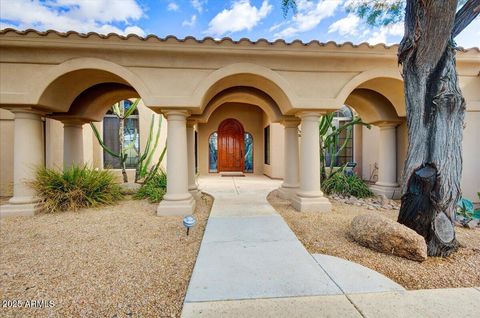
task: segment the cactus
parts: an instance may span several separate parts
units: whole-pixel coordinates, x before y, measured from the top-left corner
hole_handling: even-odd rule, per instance
[[[352,136],[352,128],[356,125],[362,125],[370,128],[369,124],[363,122],[360,117],[355,117],[353,120],[337,129],[333,124],[334,112],[321,117],[319,125],[320,143],[321,141],[320,150],[321,179],[324,181],[328,179],[338,171],[343,171],[344,167],[334,172],[334,165],[336,157],[343,151]],[[339,145],[339,136],[345,129],[347,134],[347,135],[343,144]],[[326,154],[328,153],[330,157],[330,169],[327,175],[326,162]]]
[[[125,111],[124,107],[121,107],[120,103],[114,104],[111,109],[112,113],[116,115],[119,121],[119,137],[120,149],[118,153],[113,151],[105,144],[96,127],[91,122],[90,124],[96,138],[103,149],[112,156],[120,159],[122,170],[123,182],[128,183],[128,177],[126,171],[127,152],[134,147],[139,156],[135,171],[135,182],[137,182],[141,179],[146,177],[148,173],[148,167],[150,166],[159,143],[160,135],[162,124],[162,116],[159,117],[158,126],[154,136],[155,113],[152,116],[146,146],[143,153],[140,153],[140,149],[135,147],[135,141],[133,141],[127,145],[124,145],[124,131],[125,121],[137,108],[140,99],[136,99],[129,109]],[[165,150],[162,153],[160,161],[154,166],[158,166],[163,158]],[[138,135],[137,130],[134,134]],[[153,144],[152,146],[152,141],[154,138]]]
[[[162,124],[162,116],[159,117],[158,126],[155,136],[153,147],[151,149],[151,144],[153,136],[154,126],[155,120],[155,116],[153,113],[150,125],[149,133],[145,149],[143,153],[139,158],[136,169],[135,178],[135,183],[146,176],[148,171],[147,170],[151,163],[155,152],[158,146],[159,140]]]

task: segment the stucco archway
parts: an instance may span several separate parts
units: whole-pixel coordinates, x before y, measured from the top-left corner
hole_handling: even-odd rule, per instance
[[[292,101],[296,99],[296,95],[285,80],[285,79],[273,71],[263,66],[247,63],[237,63],[222,68],[213,72],[196,87],[193,96],[193,105],[200,105],[200,110],[202,113],[211,100],[220,93],[234,87],[241,87],[252,88],[262,92],[270,97],[276,103],[283,114],[287,113],[293,108]]]
[[[103,94],[110,95],[116,90],[123,96],[127,88],[138,93],[126,94],[132,97],[141,96],[148,105],[149,92],[141,79],[125,68],[112,62],[94,58],[81,58],[70,60],[58,65],[42,76],[35,80],[33,86],[31,95],[34,103],[53,112],[68,112],[70,107],[81,94],[92,94],[92,98],[96,99],[103,90]]]
[[[282,117],[282,113],[278,104],[268,95],[264,92],[256,88],[239,86],[229,88],[222,91],[208,101],[203,109],[203,113],[200,115],[195,115],[191,117],[201,123],[206,123],[214,112],[217,109],[223,105],[229,103],[237,103],[253,105],[257,106],[262,109],[272,122],[279,122]]]

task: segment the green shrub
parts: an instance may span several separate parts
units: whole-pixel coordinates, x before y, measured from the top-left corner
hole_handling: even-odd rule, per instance
[[[122,198],[119,185],[115,183],[115,177],[109,170],[97,170],[91,169],[85,166],[73,166],[63,171],[42,167],[37,170],[35,180],[31,182],[31,185],[42,200],[44,204],[45,211],[50,213],[53,212],[72,210],[76,211],[81,208],[112,204]]]
[[[324,181],[322,185],[322,189],[325,193],[330,194],[334,193],[344,195],[351,195],[360,198],[370,197],[373,196],[373,192],[369,189],[367,185],[362,179],[355,175],[348,176],[341,172],[338,172],[333,175],[325,181]]]
[[[165,172],[161,171],[155,174],[148,177],[146,181],[134,196],[135,199],[148,199],[151,203],[156,203],[160,202],[163,198],[166,192],[167,180],[167,176]]]

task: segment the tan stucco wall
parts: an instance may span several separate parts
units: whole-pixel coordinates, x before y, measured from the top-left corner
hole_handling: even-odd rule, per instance
[[[263,112],[262,125],[262,132],[265,127],[270,126],[270,145],[269,149],[270,153],[270,164],[264,164],[264,156],[262,159],[264,175],[268,176],[275,179],[282,179],[284,174],[284,127],[279,123],[272,123],[270,118]]]
[[[208,140],[211,134],[217,130],[220,123],[227,118],[235,118],[243,125],[245,132],[248,132],[252,134],[254,141],[254,174],[264,174],[263,163],[263,111],[259,108],[253,105],[232,103],[233,104],[226,104],[218,108],[211,116],[207,124],[197,124],[198,138],[198,152],[199,174],[208,174],[209,154],[208,149]]]
[[[335,109],[341,107],[355,88],[372,89],[384,95],[394,107],[399,116],[405,116],[403,88],[397,62],[397,46],[390,47],[328,43],[324,45],[295,43],[288,46],[279,41],[272,44],[263,41],[253,44],[246,39],[237,43],[227,40],[219,42],[207,40],[200,43],[193,39],[181,41],[172,38],[162,41],[152,38],[145,42],[133,37],[126,40],[113,36],[103,39],[94,35],[83,37],[72,33],[67,37],[51,32],[47,36],[30,32],[22,35],[11,31],[0,36],[2,51],[0,62],[0,91],[2,103],[12,106],[33,105],[53,111],[66,112],[78,94],[95,84],[108,82],[131,86],[132,91],[121,93],[141,96],[147,106],[159,110],[163,108],[186,108],[199,115],[212,97],[230,87],[255,87],[269,95],[278,105],[283,114],[290,114],[302,109]],[[478,75],[480,55],[475,49],[457,53],[457,68],[465,97],[471,101],[467,106],[471,110],[480,110],[480,99],[475,81]],[[97,108],[77,112],[85,116],[102,114]]]
[[[4,109],[0,109],[0,196],[11,196],[13,193],[13,152],[14,130],[14,114]]]
[[[404,166],[404,163],[406,159],[408,147],[408,133],[406,121],[405,120],[396,128],[397,144],[397,179],[399,184],[403,183],[402,182]]]
[[[357,124],[354,128],[353,133],[354,143],[353,141],[354,161],[358,164],[355,168],[355,170],[356,174],[362,176],[363,166],[363,150],[362,152],[363,127]]]
[[[363,179],[375,182],[378,180],[374,177],[378,174],[374,172],[375,168],[375,163],[378,163],[379,151],[379,128],[372,125],[370,129],[363,127],[362,130],[362,141],[361,145],[362,153],[362,162],[361,175]],[[373,172],[373,177],[371,176]]]
[[[480,112],[467,112],[465,119],[466,127],[464,131],[463,148],[463,171],[461,185],[464,197],[476,202],[480,202],[480,200],[477,195],[477,192],[480,192],[480,166],[479,162],[480,156],[480,149],[479,145],[480,133]]]

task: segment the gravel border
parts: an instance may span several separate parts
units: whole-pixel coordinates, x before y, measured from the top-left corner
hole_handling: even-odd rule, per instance
[[[0,246],[1,250],[0,271],[0,300],[20,300],[24,306],[33,304],[23,302],[33,300],[52,301],[55,306],[46,308],[2,308],[2,316],[23,317],[180,317],[183,301],[198,252],[213,201],[212,197],[204,195],[198,200],[195,214],[197,224],[187,237],[180,216],[158,217],[155,213],[157,204],[151,204],[146,201],[124,200],[113,206],[80,210],[76,212],[37,215],[32,217],[8,218],[0,219]]]
[[[276,191],[272,191],[267,198],[270,203],[285,220],[309,252],[325,254],[340,257],[360,264],[383,274],[408,289],[421,289],[467,287],[480,287],[480,230],[456,227],[456,235],[462,246],[458,251],[448,258],[430,257],[422,263],[387,254],[380,253],[361,246],[354,242],[347,233],[351,221],[356,215],[378,213],[396,221],[399,210],[385,210],[373,211],[361,206],[354,206],[336,201],[332,201],[332,211],[328,213],[301,213],[296,211],[287,200],[283,200],[276,196]]]

